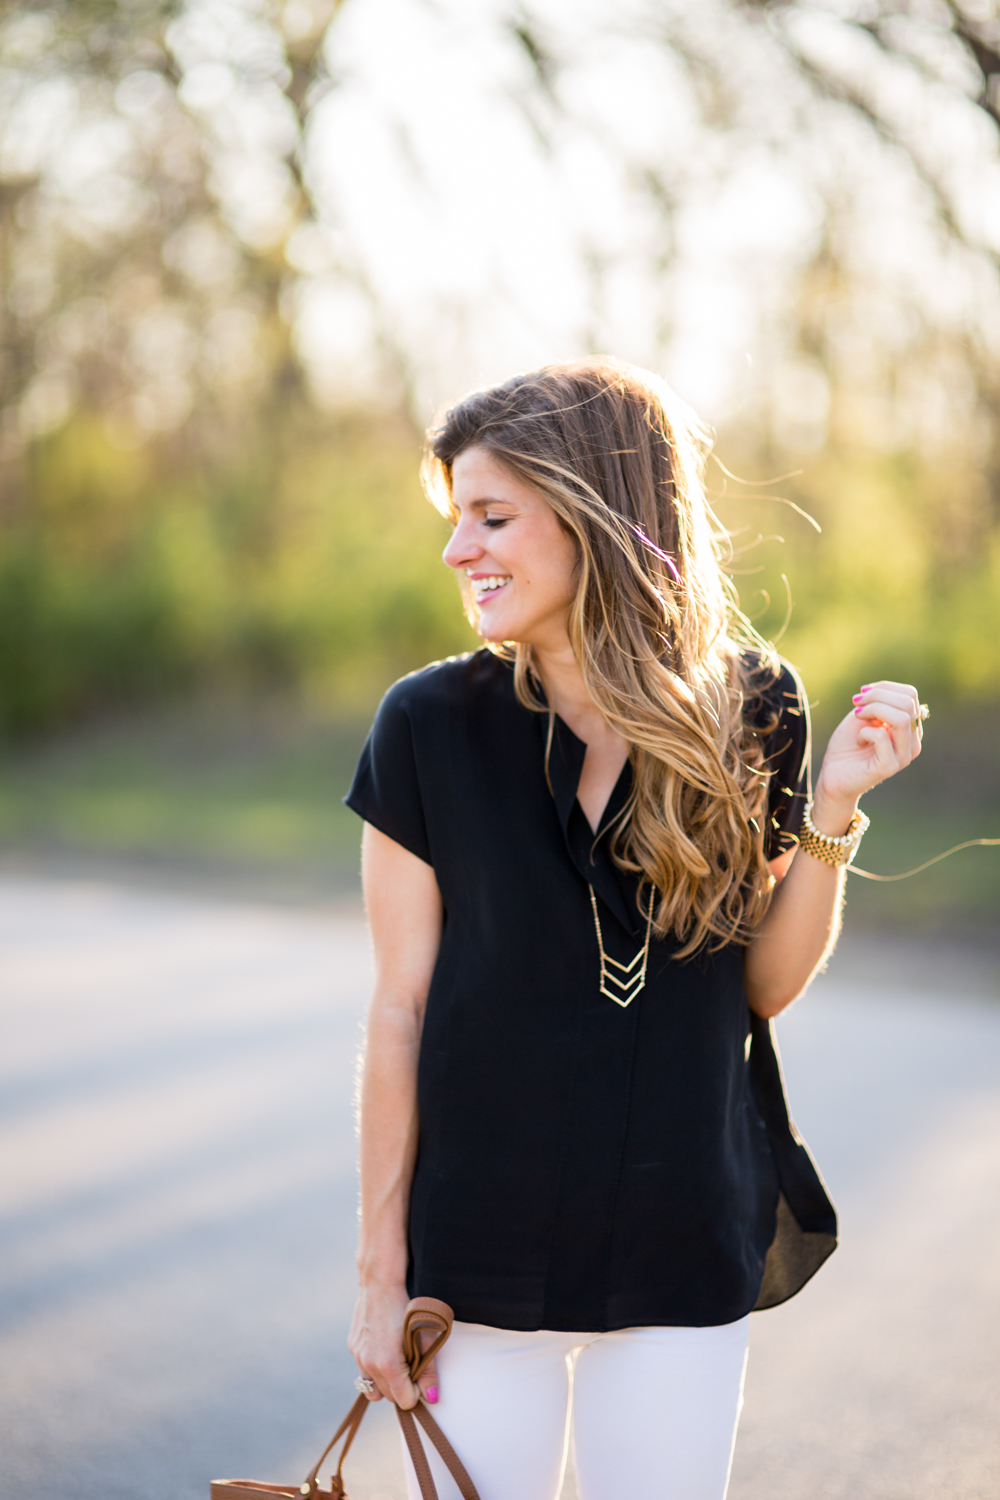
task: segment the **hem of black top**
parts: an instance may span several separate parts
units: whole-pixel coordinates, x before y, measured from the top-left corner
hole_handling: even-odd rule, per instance
[[[775,1234],[767,1253],[760,1291],[751,1311],[767,1310],[788,1301],[810,1281],[837,1247],[837,1234],[828,1232],[804,1230],[799,1224],[783,1192],[779,1192],[776,1214]]]
[[[634,1327],[709,1327],[728,1326],[755,1312],[767,1310],[790,1300],[811,1280],[837,1247],[836,1233],[802,1230],[783,1192],[779,1191],[776,1209],[775,1234],[767,1253],[760,1289],[754,1302],[723,1322],[716,1320],[703,1322],[641,1321],[630,1320],[602,1322],[599,1327],[582,1328],[578,1322],[566,1322],[561,1318],[521,1322],[507,1315],[501,1319],[483,1304],[467,1303],[452,1293],[450,1303],[457,1321],[516,1332],[603,1333]],[[430,1295],[422,1290],[416,1291],[410,1286],[410,1295]]]

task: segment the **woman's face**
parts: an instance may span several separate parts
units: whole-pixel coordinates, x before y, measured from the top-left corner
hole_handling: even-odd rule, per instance
[[[452,466],[452,497],[459,519],[442,557],[449,566],[466,574],[478,617],[478,631],[484,640],[520,642],[555,651],[566,645],[568,611],[574,595],[577,546],[541,494],[512,476],[484,447],[473,446],[461,452]]]

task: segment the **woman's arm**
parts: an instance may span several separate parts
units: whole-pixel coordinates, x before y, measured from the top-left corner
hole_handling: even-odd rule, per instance
[[[363,887],[375,954],[376,978],[369,1014],[361,1099],[359,1291],[348,1345],[362,1372],[376,1380],[375,1400],[386,1394],[404,1409],[414,1406],[419,1394],[408,1377],[402,1351],[402,1325],[408,1298],[405,1283],[408,1255],[407,1231],[410,1193],[419,1133],[416,1096],[417,1065],[424,1012],[441,936],[444,908],[432,867],[366,823],[362,847]],[[437,1383],[432,1365],[421,1374],[420,1385],[425,1392]]]
[[[792,851],[770,866],[779,883],[765,920],[745,952],[744,975],[750,1008],[765,1019],[778,1014],[802,993],[833,950],[840,928],[845,872],[807,854]],[[816,784],[812,819],[820,832],[833,838],[845,833],[863,794],[910,763],[920,752],[922,734],[917,690],[905,684],[882,682],[866,688],[855,698],[856,706],[831,737]]]

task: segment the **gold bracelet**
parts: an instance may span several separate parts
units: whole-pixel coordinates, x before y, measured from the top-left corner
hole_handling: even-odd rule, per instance
[[[824,835],[816,827],[811,817],[813,805],[811,800],[806,806],[803,818],[802,830],[799,835],[799,847],[805,852],[832,866],[848,866],[854,859],[863,836],[870,824],[870,819],[859,810],[854,815],[846,833],[838,837]]]

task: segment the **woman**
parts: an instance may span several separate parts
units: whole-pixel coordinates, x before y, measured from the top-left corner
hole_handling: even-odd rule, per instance
[[[886,681],[864,687],[827,747],[808,815],[810,727],[799,679],[749,630],[719,565],[723,542],[703,496],[701,434],[673,396],[651,376],[606,359],[546,368],[466,398],[431,435],[425,477],[431,497],[454,525],[443,559],[459,576],[484,649],[405,677],[384,698],[347,801],[364,818],[363,881],[377,964],[362,1095],[360,1290],[350,1341],[364,1389],[408,1407],[424,1394],[485,1500],[555,1500],[561,1484],[571,1408],[580,1500],[721,1500],[726,1491],[746,1361],[748,1313],[791,1297],[835,1248],[836,1216],[805,1147],[790,1126],[768,1021],[804,991],[836,942],[846,866],[866,825],[857,799],[920,753],[922,711],[914,688]],[[399,1341],[404,1308],[412,1295],[440,1297],[455,1309],[454,1334],[416,1390],[407,1377]],[[441,1500],[457,1492],[434,1458]]]

